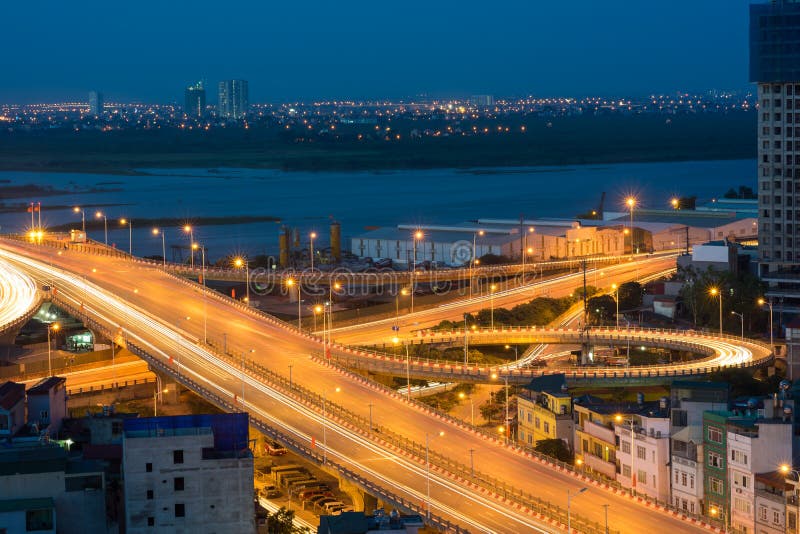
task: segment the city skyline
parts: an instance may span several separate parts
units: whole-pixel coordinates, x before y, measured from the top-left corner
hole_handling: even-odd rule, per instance
[[[489,11],[476,4],[442,4],[417,10],[413,4],[401,12],[357,2],[335,7],[313,2],[299,19],[290,6],[250,6],[250,15],[240,25],[222,25],[211,17],[212,4],[201,2],[188,22],[178,7],[160,6],[157,17],[146,1],[138,12],[114,14],[108,10],[87,10],[104,16],[87,22],[82,14],[57,5],[37,15],[38,39],[31,43],[22,24],[3,33],[8,49],[22,50],[6,61],[4,81],[0,83],[0,102],[60,101],[83,98],[91,88],[105,92],[109,101],[181,101],[183,88],[193,80],[247,79],[250,83],[251,102],[328,98],[392,98],[423,93],[432,95],[451,94],[647,94],[657,91],[747,87],[747,2],[715,0],[698,5],[683,1],[668,6],[640,6],[618,1],[597,5],[582,0],[568,5],[528,5],[512,1]],[[30,16],[28,9],[11,6],[10,19]],[[143,41],[131,34],[147,26],[149,38]]]

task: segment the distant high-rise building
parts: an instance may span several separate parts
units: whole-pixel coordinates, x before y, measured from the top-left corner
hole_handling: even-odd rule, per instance
[[[469,100],[472,105],[477,106],[493,106],[495,101],[493,95],[488,95],[484,94],[482,95],[472,95]]]
[[[194,117],[201,117],[205,114],[206,100],[206,92],[202,81],[198,81],[196,84],[188,86],[185,91],[185,104],[184,111],[187,116]]]
[[[797,111],[800,104],[800,51],[795,43],[800,32],[800,3],[790,0],[772,0],[750,6],[750,80],[758,84],[758,211],[759,271],[762,278],[771,285],[766,297],[780,302],[784,309],[800,309],[800,302],[797,298],[800,281],[795,275],[782,276],[787,272],[800,268],[800,188],[800,156],[795,155],[794,149],[800,148],[800,123]]]
[[[103,114],[104,108],[104,102],[102,93],[95,91],[89,91],[89,111],[91,115],[98,116]]]
[[[219,82],[219,91],[218,112],[221,117],[236,119],[240,119],[244,117],[248,110],[248,82],[245,80],[227,80]]]

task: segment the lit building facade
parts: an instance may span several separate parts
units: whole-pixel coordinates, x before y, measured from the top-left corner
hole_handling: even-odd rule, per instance
[[[219,82],[218,89],[218,113],[220,117],[238,120],[244,118],[248,110],[249,105],[248,84],[247,80],[225,80]]]
[[[184,100],[184,111],[187,116],[195,118],[200,118],[205,114],[206,104],[206,92],[202,81],[198,81],[197,83],[189,86],[185,89]]]

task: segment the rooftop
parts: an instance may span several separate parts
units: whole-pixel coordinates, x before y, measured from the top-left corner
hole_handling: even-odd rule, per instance
[[[9,381],[0,385],[0,408],[7,410],[11,409],[22,400],[25,398],[25,385]]]
[[[49,394],[50,390],[61,384],[65,384],[67,378],[52,376],[54,377],[43,378],[33,386],[27,390],[28,396],[32,395]]]

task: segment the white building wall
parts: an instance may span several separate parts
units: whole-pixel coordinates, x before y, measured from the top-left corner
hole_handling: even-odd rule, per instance
[[[125,501],[127,532],[133,534],[169,531],[178,532],[254,532],[253,493],[253,457],[238,459],[203,459],[203,448],[213,447],[213,436],[207,428],[205,433],[186,435],[154,437],[125,437],[123,448],[123,466],[125,477]],[[176,449],[183,451],[183,463],[175,463],[173,453]],[[184,517],[176,517],[177,504],[184,504]],[[175,478],[183,478],[183,490],[175,490]],[[148,472],[147,463],[152,464],[152,470]],[[153,525],[147,526],[151,517]]]
[[[672,477],[671,481],[672,487],[672,504],[677,508],[692,513],[698,514],[702,513],[703,490],[703,466],[702,462],[697,462],[677,456],[672,456]],[[702,445],[698,449],[698,458],[703,458],[702,453]]]
[[[670,501],[669,436],[669,418],[641,418],[642,426],[637,426],[635,432],[631,433],[630,425],[615,425],[614,431],[620,444],[617,450],[617,457],[620,464],[620,471],[617,475],[617,481],[629,488],[633,486],[633,478],[636,477],[635,490],[652,498],[664,501]],[[630,444],[630,452],[627,452],[628,444]],[[631,471],[628,476],[628,467]]]

